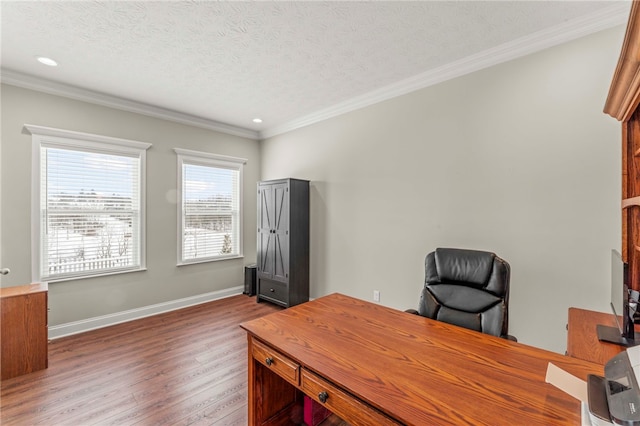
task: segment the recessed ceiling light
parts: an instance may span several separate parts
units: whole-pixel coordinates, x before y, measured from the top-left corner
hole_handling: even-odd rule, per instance
[[[262,119],[258,118],[254,118],[253,121],[255,123],[262,123]]]
[[[50,58],[46,57],[37,57],[37,60],[41,63],[45,65],[54,67],[58,65],[56,61]]]

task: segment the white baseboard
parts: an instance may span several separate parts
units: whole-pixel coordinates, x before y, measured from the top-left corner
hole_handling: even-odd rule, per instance
[[[72,335],[109,326],[138,319],[183,308],[213,301],[241,294],[244,290],[243,286],[240,286],[184,298],[162,303],[106,315],[48,327],[48,339],[55,339]]]

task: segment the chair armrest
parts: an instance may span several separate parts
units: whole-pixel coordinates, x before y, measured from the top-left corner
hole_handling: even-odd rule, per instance
[[[499,337],[512,341],[517,342],[517,338],[515,336],[509,335],[504,335]]]
[[[417,310],[413,309],[408,309],[403,312],[410,313],[415,315],[419,315],[419,312]]]

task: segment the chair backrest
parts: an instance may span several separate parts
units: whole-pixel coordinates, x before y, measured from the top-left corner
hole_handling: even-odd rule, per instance
[[[439,248],[425,256],[425,283],[418,309],[420,315],[496,336],[508,337],[508,311],[510,268],[509,264],[492,252],[450,248]]]

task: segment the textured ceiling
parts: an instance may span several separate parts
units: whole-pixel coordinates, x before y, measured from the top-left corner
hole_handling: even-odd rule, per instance
[[[183,114],[206,122],[221,123],[265,135],[278,133],[273,129],[286,129],[288,124],[377,92],[398,83],[508,44],[570,24],[591,23],[603,14],[606,27],[623,23],[627,17],[619,11],[628,11],[629,2],[534,1],[292,2],[226,2],[192,1],[93,2],[79,1],[15,2],[4,0],[0,3],[2,44],[1,59],[3,81],[10,82],[33,77]],[[37,63],[34,58],[40,55],[52,57],[60,64],[53,69]],[[251,123],[254,117],[263,118],[262,124]]]

